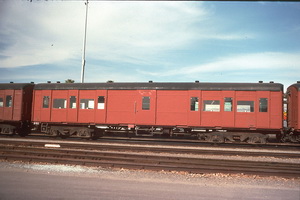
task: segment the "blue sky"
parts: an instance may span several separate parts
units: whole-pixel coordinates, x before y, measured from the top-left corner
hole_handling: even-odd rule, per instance
[[[118,82],[145,82],[152,80],[156,82],[192,82],[196,80],[203,82],[257,82],[261,80],[265,82],[273,81],[283,83],[285,87],[300,80],[300,2],[204,2],[200,1],[190,2],[153,2],[129,1],[120,2],[98,1],[90,1],[89,5],[86,52],[86,67],[85,82],[104,82],[111,80]],[[70,79],[80,82],[83,43],[85,12],[84,1],[22,1],[0,0],[0,82],[32,82],[39,83],[49,81],[55,82]]]

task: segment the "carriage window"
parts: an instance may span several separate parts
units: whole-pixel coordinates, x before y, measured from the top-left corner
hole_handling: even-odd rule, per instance
[[[98,96],[98,109],[105,109],[105,97],[103,96]]]
[[[218,100],[204,100],[203,103],[203,111],[218,112],[220,112],[220,101]]]
[[[12,96],[11,95],[7,95],[6,98],[6,107],[12,107]]]
[[[150,110],[150,97],[146,96],[145,95],[142,99],[142,110]]]
[[[3,98],[0,98],[0,107],[3,107]]]
[[[80,109],[94,109],[94,99],[81,99],[80,102]]]
[[[198,97],[191,97],[190,102],[190,110],[193,111],[198,111]]]
[[[237,112],[254,112],[254,101],[237,101]]]
[[[43,99],[43,108],[49,108],[49,104],[50,100],[49,102],[50,97],[48,96],[44,96]]]
[[[69,107],[73,109],[76,109],[76,96],[71,96],[70,99],[70,103]]]
[[[268,112],[268,99],[266,98],[260,98],[259,103],[259,112]]]
[[[232,111],[232,98],[228,97],[225,97],[224,100],[224,110],[225,112],[229,112]]]
[[[67,100],[65,99],[54,99],[53,102],[53,108],[63,109],[66,108],[67,102]]]

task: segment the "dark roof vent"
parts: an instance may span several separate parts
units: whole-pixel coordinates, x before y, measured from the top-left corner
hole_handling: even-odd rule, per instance
[[[114,81],[112,80],[108,80],[107,83],[114,83]]]
[[[259,81],[259,83],[263,83],[263,81]]]
[[[297,83],[300,83],[300,81],[297,81]]]
[[[199,80],[196,80],[195,83],[199,83]]]
[[[15,82],[11,82],[9,83],[13,83]]]
[[[274,81],[270,81],[269,83],[274,83]]]
[[[60,83],[60,81],[57,81],[57,83]]]
[[[34,82],[29,82],[32,84],[34,84]]]
[[[149,80],[149,83],[153,83],[153,81],[151,80]]]
[[[47,81],[47,83],[51,83],[51,81]]]

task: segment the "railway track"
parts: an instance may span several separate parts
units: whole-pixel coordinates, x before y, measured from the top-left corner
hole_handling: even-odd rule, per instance
[[[271,163],[262,162],[222,160],[216,159],[205,159],[187,158],[172,156],[154,156],[129,153],[95,152],[78,150],[60,149],[48,149],[33,147],[23,147],[19,148],[1,148],[1,158],[7,160],[16,160],[36,162],[58,163],[63,164],[70,164],[92,166],[110,167],[121,168],[134,169],[176,171],[183,171],[193,173],[235,173],[252,174],[265,176],[274,175],[272,176],[293,177],[300,177],[300,169],[298,164],[269,162]]]
[[[163,147],[139,145],[123,145],[94,143],[78,142],[73,142],[49,140],[47,142],[39,140],[38,141],[24,140],[12,141],[0,139],[0,158],[6,160],[19,160],[24,161],[69,164],[93,166],[110,167],[133,169],[176,171],[184,171],[192,173],[234,173],[253,174],[265,176],[300,177],[300,168],[299,164],[293,163],[269,162],[237,160],[230,160],[206,158],[195,158],[190,154],[207,154],[255,156],[291,157],[292,158],[300,159],[300,152],[295,151],[289,152],[266,152],[250,151],[246,153],[245,151],[233,151],[215,150],[175,147]],[[184,155],[179,157],[179,153]]]

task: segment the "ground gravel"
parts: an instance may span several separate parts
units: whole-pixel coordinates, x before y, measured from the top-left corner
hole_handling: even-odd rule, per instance
[[[108,179],[123,180],[132,180],[137,181],[146,182],[176,183],[211,186],[219,186],[234,187],[236,186],[248,188],[255,187],[272,188],[298,190],[300,195],[300,178],[285,178],[273,176],[269,177],[262,177],[254,175],[234,174],[223,174],[219,173],[209,174],[195,174],[183,172],[167,171],[162,171],[158,172],[141,170],[113,169],[109,168],[93,167],[54,164],[32,163],[0,161],[0,168],[11,171],[18,171],[30,173],[39,173],[52,175],[56,175],[86,177],[99,177]]]

